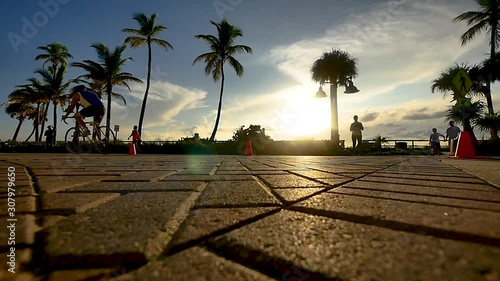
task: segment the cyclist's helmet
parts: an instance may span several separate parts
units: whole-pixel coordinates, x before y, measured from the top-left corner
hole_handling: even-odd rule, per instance
[[[73,88],[73,92],[76,93],[86,91],[86,87],[83,85],[79,85]]]

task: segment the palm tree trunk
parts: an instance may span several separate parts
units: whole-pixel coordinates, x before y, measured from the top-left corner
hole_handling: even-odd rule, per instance
[[[19,122],[16,129],[12,140],[15,141],[16,141],[18,134],[20,130],[22,124],[24,120],[25,119],[19,119],[18,118]]]
[[[147,100],[150,84],[151,67],[152,59],[151,42],[148,41],[148,68],[147,77],[146,88],[145,92],[141,109],[140,117],[138,127],[138,132],[141,137],[142,135],[142,126],[144,118]]]
[[[491,46],[490,55],[490,60],[493,64],[495,58],[496,50],[496,37],[497,33],[493,31],[497,30],[497,23],[499,22],[493,22],[492,27],[490,46]],[[492,97],[491,84],[493,76],[491,72],[488,75],[487,83],[488,91],[487,100],[488,110],[490,114],[494,114],[494,110],[493,106]]]
[[[41,137],[39,137],[39,130],[41,114],[40,109],[40,103],[37,103],[36,118],[36,127],[34,131],[35,135],[35,143],[40,143],[41,141]],[[43,131],[43,125],[41,130]],[[44,121],[43,119],[42,121]]]
[[[333,142],[334,146],[338,146],[339,144],[339,140],[338,119],[338,115],[337,94],[337,85],[336,81],[332,82],[331,80],[330,91],[331,115],[331,141]]]
[[[56,140],[57,132],[57,105],[56,101],[53,101],[53,131],[54,129],[52,139],[55,143]]]
[[[470,135],[474,146],[476,146],[477,142],[477,139],[474,133],[473,129],[471,125],[470,119],[465,119],[463,123],[464,129],[464,131],[467,131]]]
[[[486,97],[488,109],[489,114],[494,114],[494,111],[492,99],[492,93],[491,88],[492,76],[493,76],[491,72],[492,70],[491,69],[489,74],[488,72],[487,84],[488,94],[487,92]],[[491,40],[491,47],[490,60],[493,64],[495,58],[496,44],[496,32],[493,31],[495,31],[497,27],[495,23],[492,25]],[[496,137],[494,134],[493,130],[490,130],[491,137],[492,139]]]
[[[31,137],[32,137],[35,132],[36,128],[37,130],[38,125],[36,120],[34,120],[33,124],[33,128],[31,133],[30,134],[26,139],[24,142],[28,142]]]
[[[41,124],[41,131],[39,135],[39,141],[41,142],[43,140],[43,136],[45,125],[45,121],[47,118],[48,111],[50,103],[47,103],[47,105],[44,111],[44,112]]]
[[[105,135],[106,135],[106,140],[109,140],[109,133],[110,135],[109,129],[111,125],[111,104],[112,86],[111,81],[108,81],[106,86],[107,98],[107,103],[106,122],[106,127],[107,127]]]
[[[224,83],[225,79],[223,65],[221,68],[221,78],[222,76],[221,82],[221,86],[219,102],[217,115],[215,125],[209,141],[213,142],[215,140],[215,136],[217,132],[220,119],[222,105],[223,93],[224,87]]]

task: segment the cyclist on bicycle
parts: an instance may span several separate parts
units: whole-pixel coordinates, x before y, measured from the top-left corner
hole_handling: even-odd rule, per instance
[[[83,136],[87,136],[91,134],[90,131],[83,120],[86,117],[94,117],[94,122],[100,123],[104,115],[105,108],[102,102],[98,96],[94,93],[87,90],[84,85],[80,85],[75,87],[72,95],[71,102],[69,106],[65,111],[66,115],[62,117],[64,121],[77,105],[80,105],[84,108],[78,112],[74,114],[74,117],[78,123],[83,129]]]

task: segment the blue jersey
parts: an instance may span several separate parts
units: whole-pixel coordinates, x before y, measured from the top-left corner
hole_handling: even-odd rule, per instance
[[[105,107],[104,106],[102,102],[98,96],[94,93],[92,92],[82,91],[84,92],[79,92],[80,98],[80,104],[85,108],[91,106]]]

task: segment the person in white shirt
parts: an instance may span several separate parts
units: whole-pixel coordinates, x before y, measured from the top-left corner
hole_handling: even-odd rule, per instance
[[[461,131],[460,128],[454,125],[454,121],[449,121],[449,123],[450,127],[446,130],[446,135],[445,140],[449,140],[448,141],[450,152],[449,156],[450,155],[454,155],[455,153],[456,148],[459,136]]]

